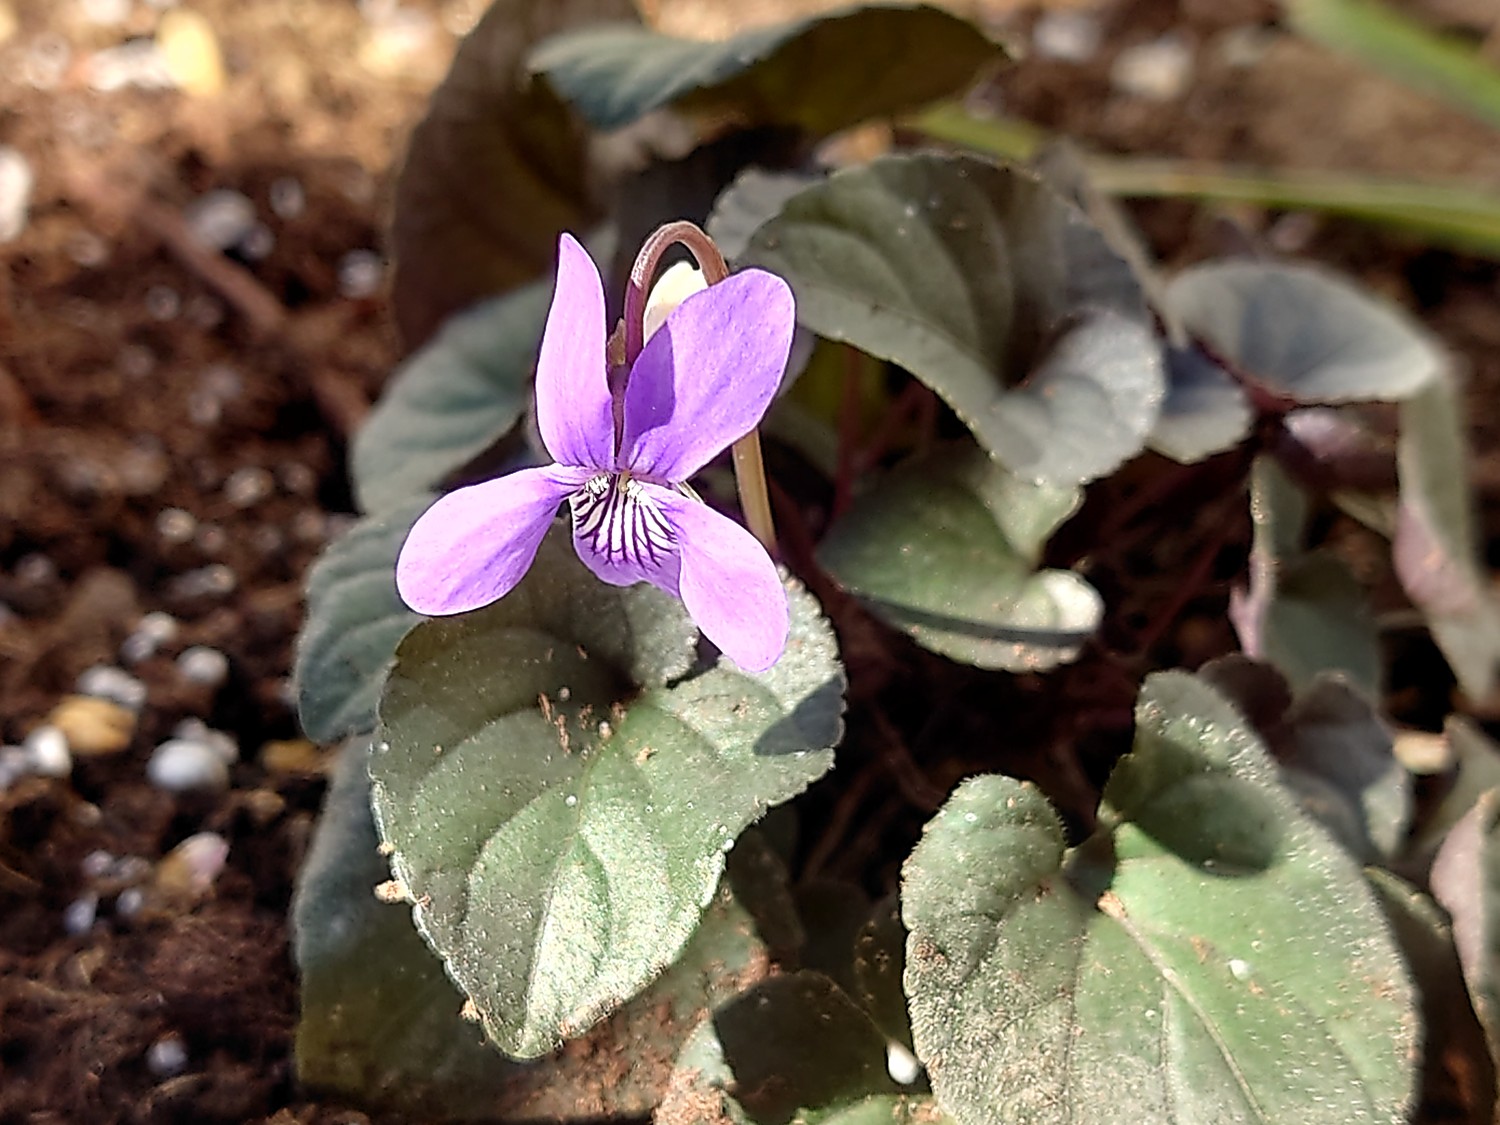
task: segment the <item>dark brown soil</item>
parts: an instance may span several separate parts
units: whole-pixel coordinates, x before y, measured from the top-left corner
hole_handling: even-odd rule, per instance
[[[155,9],[135,2],[122,26],[95,26],[63,0],[0,0],[17,29],[0,43],[0,143],[22,151],[38,175],[29,224],[16,242],[0,243],[0,742],[17,743],[49,714],[89,666],[121,663],[120,645],[148,611],[170,612],[181,630],[154,655],[129,667],[150,693],[125,750],[78,760],[70,780],[28,779],[0,792],[0,1122],[357,1122],[366,1116],[299,1092],[289,1057],[298,1004],[285,927],[291,888],[324,788],[315,750],[265,746],[298,738],[286,687],[306,568],[349,516],[345,445],[398,355],[383,299],[340,291],[340,261],[351,251],[379,249],[393,156],[479,0],[407,2],[432,18],[429,37],[407,52],[378,37],[352,0],[197,0],[222,45],[230,78],[221,96],[91,88],[91,57],[155,28]],[[1104,48],[1088,63],[1025,62],[999,82],[1007,109],[1106,149],[1287,166],[1460,174],[1500,187],[1494,134],[1294,41],[1276,35],[1250,69],[1220,63],[1224,36],[1267,21],[1267,3],[1123,0],[1110,6]],[[1377,236],[1361,226],[1161,203],[1135,209],[1156,249],[1172,264],[1252,241],[1314,254],[1415,308],[1468,365],[1488,542],[1500,544],[1500,324],[1495,266]],[[228,791],[194,796],[169,795],[144,780],[150,751],[190,716],[232,735],[241,749]],[[1162,104],[1111,93],[1107,68],[1117,50],[1177,28],[1196,45],[1200,66],[1187,94]],[[213,188],[243,192],[275,239],[266,256],[193,254],[183,239],[183,206]],[[173,846],[201,831],[228,841],[228,862],[205,895],[169,894],[156,873]],[[186,682],[175,658],[197,644],[228,657],[229,678],[212,688]],[[648,6],[672,27],[716,26],[734,5],[682,0]],[[181,1074],[152,1068],[152,1045],[175,1035],[187,1051]],[[97,897],[97,919],[69,933],[65,912]],[[288,180],[300,185],[304,208],[272,207]]]

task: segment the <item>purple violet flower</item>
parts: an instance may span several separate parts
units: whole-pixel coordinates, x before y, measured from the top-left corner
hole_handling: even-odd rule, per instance
[[[540,349],[536,379],[536,414],[542,440],[556,464],[526,469],[444,495],[415,522],[395,567],[398,592],[409,607],[428,615],[458,614],[489,604],[511,591],[527,572],[561,502],[569,501],[577,555],[600,580],[622,587],[645,581],[679,598],[704,635],[746,671],[763,672],[780,658],[790,629],[786,594],[767,551],[748,531],[693,497],[684,482],[759,423],[781,382],[791,343],[795,316],[792,292],[783,280],[759,269],[740,272],[682,301],[645,345],[616,396],[611,394],[606,357],[606,312],[601,277],[581,244],[565,233],[561,238],[556,286]]]

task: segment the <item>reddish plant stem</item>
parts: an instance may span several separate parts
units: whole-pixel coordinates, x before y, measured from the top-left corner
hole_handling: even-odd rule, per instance
[[[712,286],[730,276],[726,261],[712,239],[692,222],[679,220],[660,227],[647,238],[633,264],[627,284],[624,307],[625,370],[632,366],[644,347],[644,317],[651,285],[665,253],[675,244],[682,244],[693,255],[707,284]],[[764,464],[757,430],[753,429],[734,443],[732,454],[741,505],[749,529],[769,552],[774,552],[777,543],[765,479]]]

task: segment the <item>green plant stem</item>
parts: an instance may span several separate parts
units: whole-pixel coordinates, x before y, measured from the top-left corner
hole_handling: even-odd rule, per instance
[[[682,220],[662,225],[646,239],[632,267],[626,289],[624,315],[625,364],[628,370],[644,347],[644,316],[651,284],[666,251],[674,244],[682,244],[692,254],[708,285],[716,284],[729,276],[727,263],[713,240],[693,223]],[[754,428],[731,446],[739,498],[748,528],[769,553],[775,551],[776,539],[758,431]]]
[[[1433,32],[1382,3],[1371,0],[1288,0],[1287,7],[1293,29],[1333,51],[1354,56],[1390,78],[1438,97],[1482,122],[1500,127],[1500,71],[1486,60],[1481,50],[1452,37]]]
[[[1391,227],[1461,251],[1500,258],[1500,194],[1470,186],[1293,170],[1270,173],[1244,168],[1165,159],[1148,159],[1087,154],[1082,158],[1092,181],[1104,192],[1126,198],[1184,198],[1207,202],[1244,203],[1281,209],[1320,211]],[[937,108],[908,123],[930,139],[958,145],[1004,159],[1024,161],[1035,155],[1051,138],[1031,124],[1003,118],[979,118],[952,104]]]

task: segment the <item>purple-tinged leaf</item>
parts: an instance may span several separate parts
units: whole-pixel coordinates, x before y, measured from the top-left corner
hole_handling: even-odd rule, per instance
[[[1495,1057],[1500,1057],[1500,790],[1491,790],[1482,795],[1476,804],[1452,829],[1436,854],[1430,879],[1435,899],[1447,910],[1452,920],[1453,938],[1473,1006]]]
[[[1480,569],[1471,505],[1467,433],[1457,389],[1449,378],[1437,380],[1401,406],[1397,457],[1400,489],[1392,551],[1396,573],[1408,595],[1426,617],[1429,626],[1464,691],[1475,699],[1484,699],[1494,687],[1500,662],[1500,606],[1484,572]]]
[[[1167,289],[1167,306],[1189,334],[1232,365],[1241,376],[1271,393],[1302,404],[1403,400],[1434,381],[1447,366],[1439,346],[1407,315],[1380,302],[1330,272],[1316,267],[1269,262],[1225,261],[1193,266],[1176,275]]]
[[[1298,688],[1310,685],[1321,671],[1342,671],[1368,693],[1378,690],[1380,667],[1377,631],[1362,588],[1341,559],[1327,551],[1305,552],[1303,541],[1307,499],[1273,460],[1263,457],[1256,461],[1252,479],[1251,511],[1255,529],[1249,568],[1249,586],[1231,592],[1229,615],[1245,655],[1273,663]]]

